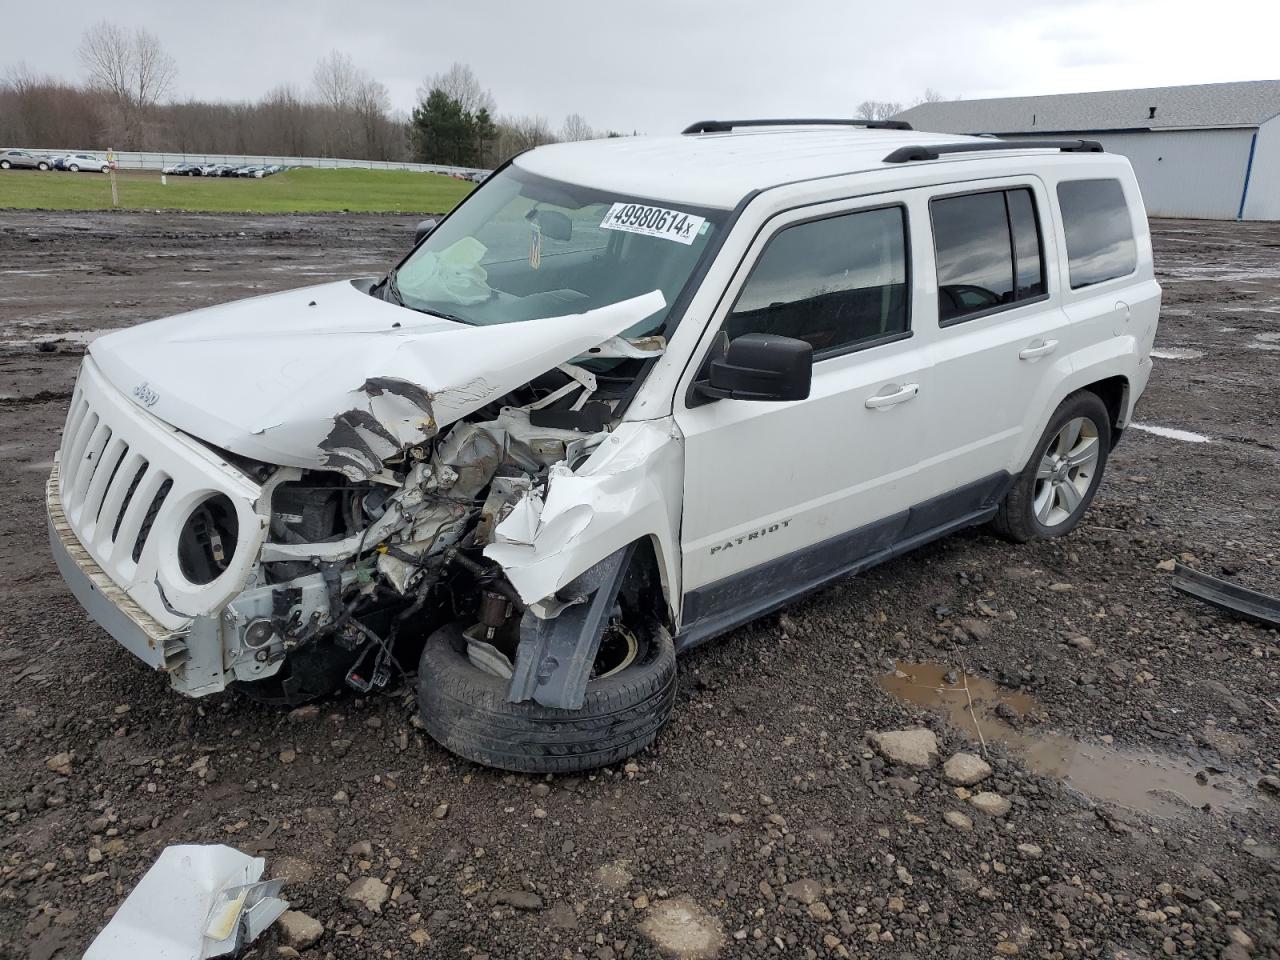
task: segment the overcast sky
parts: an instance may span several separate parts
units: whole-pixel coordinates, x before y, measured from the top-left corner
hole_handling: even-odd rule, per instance
[[[471,0],[400,2],[333,0],[212,0],[132,0],[108,5],[96,0],[5,0],[0,31],[0,71],[23,61],[37,72],[79,78],[76,50],[83,29],[102,17],[155,32],[179,63],[176,98],[253,99],[282,82],[308,86],[315,59],[335,47],[388,86],[395,109],[409,110],[422,79],[458,60],[470,64],[497,101],[499,113],[539,114],[558,127],[568,113],[579,112],[595,127],[654,133],[679,129],[695,119],[780,115],[850,116],[865,98],[911,102],[929,86],[949,96],[970,98],[1223,81],[1280,78],[1280,2],[1273,0],[1016,0],[743,0]]]

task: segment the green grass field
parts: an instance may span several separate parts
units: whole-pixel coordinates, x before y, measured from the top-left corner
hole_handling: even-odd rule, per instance
[[[169,176],[164,186],[158,171],[124,171],[117,174],[120,209],[174,209],[204,212],[258,212],[265,213],[331,211],[430,213],[447,212],[472,189],[472,184],[441,175],[409,172],[353,169],[297,169],[261,179],[206,178]],[[103,174],[0,170],[0,209],[100,210],[112,207],[109,177]]]

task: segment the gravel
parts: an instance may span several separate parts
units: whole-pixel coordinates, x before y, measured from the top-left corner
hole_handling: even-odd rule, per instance
[[[1252,346],[1280,327],[1280,225],[1164,221],[1153,224],[1166,308],[1158,345],[1201,350],[1203,359],[1158,361],[1139,421],[1208,435],[1206,444],[1129,430],[1086,523],[1068,539],[1014,548],[979,530],[965,532],[817,594],[684,657],[674,719],[655,747],[623,767],[552,779],[509,775],[460,762],[427,739],[413,720],[410,686],[373,698],[343,695],[293,714],[226,695],[187,701],[94,628],[60,583],[45,545],[43,485],[82,348],[73,337],[36,350],[36,338],[113,326],[338,275],[378,273],[407,248],[418,216],[261,217],[3,212],[0,376],[3,600],[0,652],[0,957],[77,958],[166,844],[225,843],[266,858],[295,910],[323,926],[313,946],[300,946],[279,923],[256,943],[252,957],[652,958],[660,956],[783,957],[1189,957],[1225,960],[1280,957],[1280,798],[1272,790],[1280,771],[1280,653],[1276,633],[1226,617],[1172,591],[1159,563],[1172,558],[1280,593],[1280,391],[1275,390],[1274,352]],[[1214,785],[1208,811],[1170,797],[1155,768],[1136,760],[1130,775],[1164,797],[1161,813],[1097,799],[991,737],[984,746],[929,709],[896,700],[877,684],[895,661],[933,662],[1035,698],[1030,713],[996,714],[1026,735],[1054,732],[1086,745],[1160,757]],[[928,730],[940,759],[967,752],[992,768],[979,784],[950,783],[944,767],[899,764],[872,745],[872,732]],[[1006,812],[986,815],[973,801],[989,794]]]

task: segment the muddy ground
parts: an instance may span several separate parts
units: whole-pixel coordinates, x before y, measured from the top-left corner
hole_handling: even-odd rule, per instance
[[[492,772],[450,757],[413,724],[410,696],[341,697],[295,716],[230,696],[184,701],[89,622],[58,579],[46,545],[42,488],[84,342],[94,332],[238,297],[384,268],[410,243],[412,218],[0,213],[0,556],[0,957],[76,957],[166,844],[225,843],[266,856],[296,907],[324,925],[305,957],[654,957],[665,930],[677,955],[766,956],[1280,957],[1280,801],[1264,778],[1280,773],[1280,645],[1276,634],[1220,615],[1169,589],[1172,557],[1280,593],[1280,388],[1280,225],[1163,221],[1155,225],[1157,263],[1166,298],[1155,374],[1140,408],[1139,423],[1186,433],[1127,432],[1087,523],[1067,539],[1017,548],[974,530],[821,593],[686,657],[673,721],[656,746],[625,768],[548,780]],[[994,773],[978,786],[954,787],[940,771],[889,762],[868,744],[869,733],[921,725],[935,732],[943,758],[985,748]],[[253,956],[297,955],[273,929],[250,950]],[[342,899],[357,878],[372,900],[377,912]]]

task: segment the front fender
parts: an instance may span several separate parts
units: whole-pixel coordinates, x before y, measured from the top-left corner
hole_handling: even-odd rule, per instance
[[[548,603],[561,588],[626,545],[648,538],[652,543],[671,622],[679,622],[680,580],[678,540],[683,486],[683,438],[671,417],[656,420],[623,422],[577,471],[562,464],[552,468],[545,488],[525,496],[495,529],[495,541],[485,548],[484,555],[498,563],[523,600],[539,615],[551,616],[558,612],[556,602]]]

